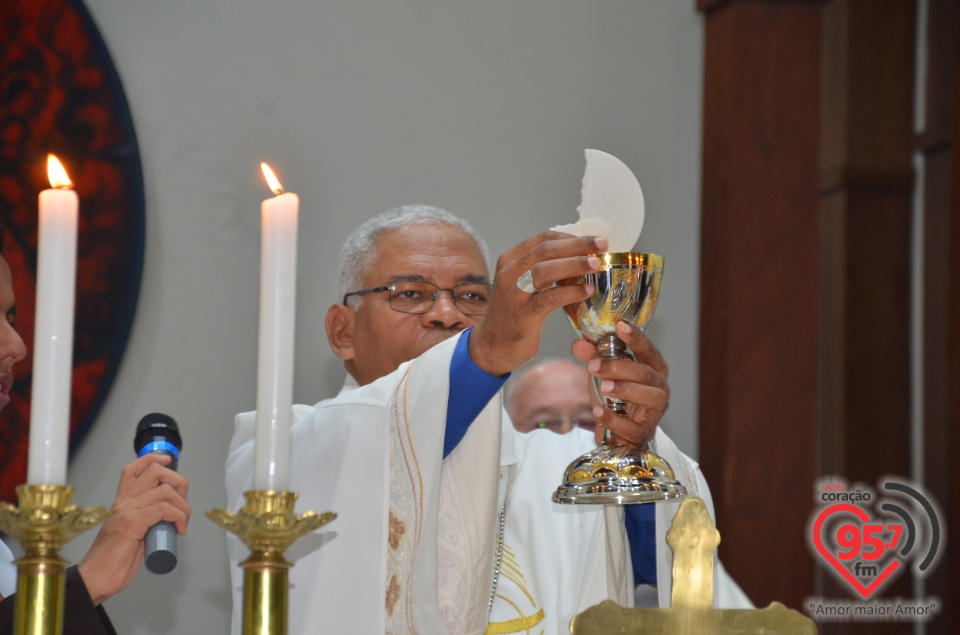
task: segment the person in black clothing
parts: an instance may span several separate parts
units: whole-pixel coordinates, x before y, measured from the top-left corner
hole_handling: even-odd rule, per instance
[[[174,522],[180,534],[185,534],[191,510],[186,498],[189,484],[185,477],[167,468],[171,457],[148,454],[125,466],[122,470],[117,495],[112,506],[113,512],[102,525],[92,545],[78,565],[67,569],[64,614],[64,635],[108,635],[116,633],[101,603],[129,586],[143,561],[144,538],[148,529],[161,520]],[[0,379],[0,409],[9,402],[9,391],[13,381],[13,366],[26,357],[26,348],[14,325],[16,313],[11,271],[5,259],[0,255]],[[12,633],[16,599],[14,595],[0,596],[0,633]],[[10,562],[0,562],[0,567],[13,567]],[[0,226],[0,251],[3,243],[3,232]]]

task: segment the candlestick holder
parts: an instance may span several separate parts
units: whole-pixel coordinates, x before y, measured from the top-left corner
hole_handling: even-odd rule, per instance
[[[102,507],[83,508],[70,504],[73,488],[69,486],[41,484],[17,486],[19,508],[7,503],[0,504],[0,529],[15,538],[25,550],[24,556],[16,560],[18,571],[14,624],[14,635],[58,635],[62,633],[66,561],[59,557],[59,548],[73,538],[98,524],[111,513]]]
[[[238,536],[251,551],[250,556],[238,565],[244,569],[243,618],[243,635],[286,635],[288,610],[288,571],[294,565],[285,559],[284,553],[296,540],[335,519],[337,514],[330,512],[320,514],[310,511],[298,516],[293,513],[294,503],[298,496],[296,492],[265,490],[252,490],[244,492],[246,505],[235,514],[220,508],[206,512],[208,518],[225,530]]]

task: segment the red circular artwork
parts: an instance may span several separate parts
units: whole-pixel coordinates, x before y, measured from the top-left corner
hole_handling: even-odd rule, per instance
[[[0,3],[0,129],[0,219],[5,229],[4,255],[12,270],[17,308],[16,324],[29,350],[33,348],[39,192],[49,187],[46,171],[46,154],[55,153],[66,168],[80,201],[71,416],[71,452],[77,447],[107,397],[126,345],[135,312],[143,262],[144,226],[143,177],[134,129],[119,77],[89,12],[79,0],[33,0]],[[14,487],[25,482],[28,438],[32,362],[29,356],[14,367],[15,382],[9,405],[0,412],[0,499],[16,502]]]

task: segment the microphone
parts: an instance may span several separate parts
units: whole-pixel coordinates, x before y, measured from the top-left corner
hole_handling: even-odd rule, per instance
[[[170,416],[160,413],[153,413],[145,416],[138,422],[134,444],[134,449],[138,457],[151,453],[171,456],[172,460],[167,467],[176,471],[182,443],[176,421]],[[173,570],[177,563],[177,529],[173,523],[166,521],[160,521],[148,530],[145,539],[145,546],[144,564],[149,571],[155,574],[166,574]]]

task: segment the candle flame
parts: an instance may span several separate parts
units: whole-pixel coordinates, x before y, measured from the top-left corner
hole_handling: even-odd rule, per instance
[[[63,166],[54,154],[48,154],[48,160],[47,165],[48,177],[51,187],[58,189],[69,189],[73,185],[66,172]]]
[[[270,167],[265,163],[261,163],[261,169],[271,190],[277,195],[282,194],[284,190],[282,185],[279,181]]]

